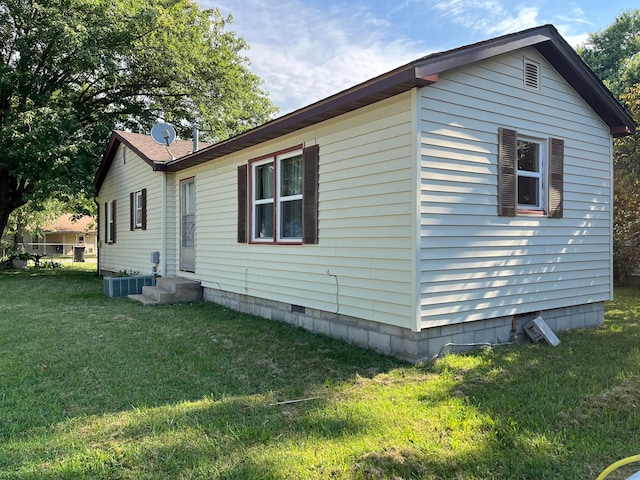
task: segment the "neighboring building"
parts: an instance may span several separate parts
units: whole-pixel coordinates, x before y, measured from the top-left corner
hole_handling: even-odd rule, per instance
[[[42,236],[34,236],[25,233],[22,238],[21,246],[26,252],[36,254],[51,256],[74,256],[74,248],[84,247],[84,255],[97,255],[97,220],[91,216],[83,216],[76,218],[71,214],[64,214],[59,217],[51,224],[44,227]]]
[[[159,274],[201,281],[205,298],[239,310],[279,320],[414,361],[436,356],[446,344],[508,341],[511,329],[539,314],[556,330],[599,325],[603,320],[605,301],[612,298],[612,138],[634,133],[634,121],[552,26],[548,25],[421,58],[392,71],[220,143],[190,153],[190,141],[171,144],[174,160],[148,137],[122,132],[113,133],[95,178],[100,211],[100,269],[151,271],[150,252],[160,251]]]
[[[84,251],[85,255],[97,255],[97,223],[95,218],[91,216],[83,216],[76,218],[70,214],[66,214],[59,217],[55,222],[44,229],[42,238],[32,240],[32,249],[43,254],[50,255],[56,255],[73,256],[75,247],[84,247]]]

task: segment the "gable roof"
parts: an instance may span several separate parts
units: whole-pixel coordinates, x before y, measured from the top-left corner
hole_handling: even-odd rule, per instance
[[[64,214],[57,218],[54,222],[43,229],[45,233],[96,233],[96,225],[95,218],[91,216],[85,216],[75,219],[73,215],[69,214]]]
[[[151,166],[154,171],[163,170],[162,166],[172,161],[172,154],[173,159],[183,157],[193,152],[193,142],[190,140],[183,140],[177,139],[170,145],[168,151],[166,146],[158,144],[149,135],[120,131],[114,131],[111,136],[110,141],[103,155],[102,161],[98,169],[94,178],[94,185],[98,192],[114,159],[120,145],[125,145]],[[203,147],[209,146],[209,143],[199,143]]]
[[[547,60],[609,127],[611,133],[615,138],[635,133],[636,124],[631,116],[563,38],[552,24],[538,27],[445,51],[428,55],[343,91],[235,136],[197,151],[157,165],[157,169],[174,172],[215,159],[341,115],[417,87],[424,87],[437,82],[440,73],[520,49],[533,47]],[[93,184],[99,189],[101,182]]]

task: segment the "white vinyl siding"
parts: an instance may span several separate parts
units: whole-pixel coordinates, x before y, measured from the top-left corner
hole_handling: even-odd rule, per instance
[[[144,161],[129,149],[121,145],[118,150],[100,191],[98,199],[101,205],[109,201],[116,200],[116,243],[106,244],[104,232],[105,219],[101,216],[100,231],[100,269],[115,272],[125,270],[148,275],[151,271],[150,255],[152,251],[162,251],[162,233],[161,208],[162,172],[153,172],[151,166]],[[131,192],[138,192],[147,189],[147,229],[130,230],[131,220]]]
[[[611,296],[611,154],[608,128],[567,84],[532,48],[526,51],[527,58],[540,62],[542,79],[539,92],[523,88],[523,52],[516,52],[441,75],[438,83],[421,90],[421,222],[420,284],[422,328],[608,300]],[[559,138],[565,141],[564,188],[564,218],[556,219],[538,216],[497,217],[497,134],[500,127],[517,130],[518,134],[534,138]]]
[[[416,326],[412,304],[412,248],[415,230],[412,226],[413,184],[411,118],[411,94],[407,93],[238,153],[180,172],[181,177],[197,176],[197,254],[195,278],[202,281],[203,286],[307,307],[410,328]],[[287,245],[237,243],[237,167],[254,158],[300,145],[319,144],[319,244]]]

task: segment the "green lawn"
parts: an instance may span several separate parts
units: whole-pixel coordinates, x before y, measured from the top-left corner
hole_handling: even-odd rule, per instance
[[[640,452],[640,289],[619,289],[616,301],[609,304],[605,328],[558,334],[562,342],[557,348],[527,343],[444,357],[431,364],[414,366],[282,324],[241,314],[213,304],[145,307],[125,299],[104,299],[101,280],[88,270],[92,266],[73,264],[57,270],[0,271],[0,479],[197,479],[594,479],[609,463]]]

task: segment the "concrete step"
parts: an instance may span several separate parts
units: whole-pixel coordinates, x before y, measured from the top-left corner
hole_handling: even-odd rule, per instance
[[[159,286],[142,286],[142,295],[149,297],[153,300],[158,304],[163,304],[174,303],[175,293],[167,290]]]
[[[156,301],[149,297],[145,295],[141,294],[131,294],[127,296],[127,297],[132,300],[138,301],[144,305],[155,305],[159,304]]]
[[[147,305],[153,305],[192,302],[197,302],[202,300],[202,289],[200,282],[177,277],[162,277],[156,279],[156,286],[146,286],[142,287],[142,294],[138,295],[130,295],[127,297]]]

